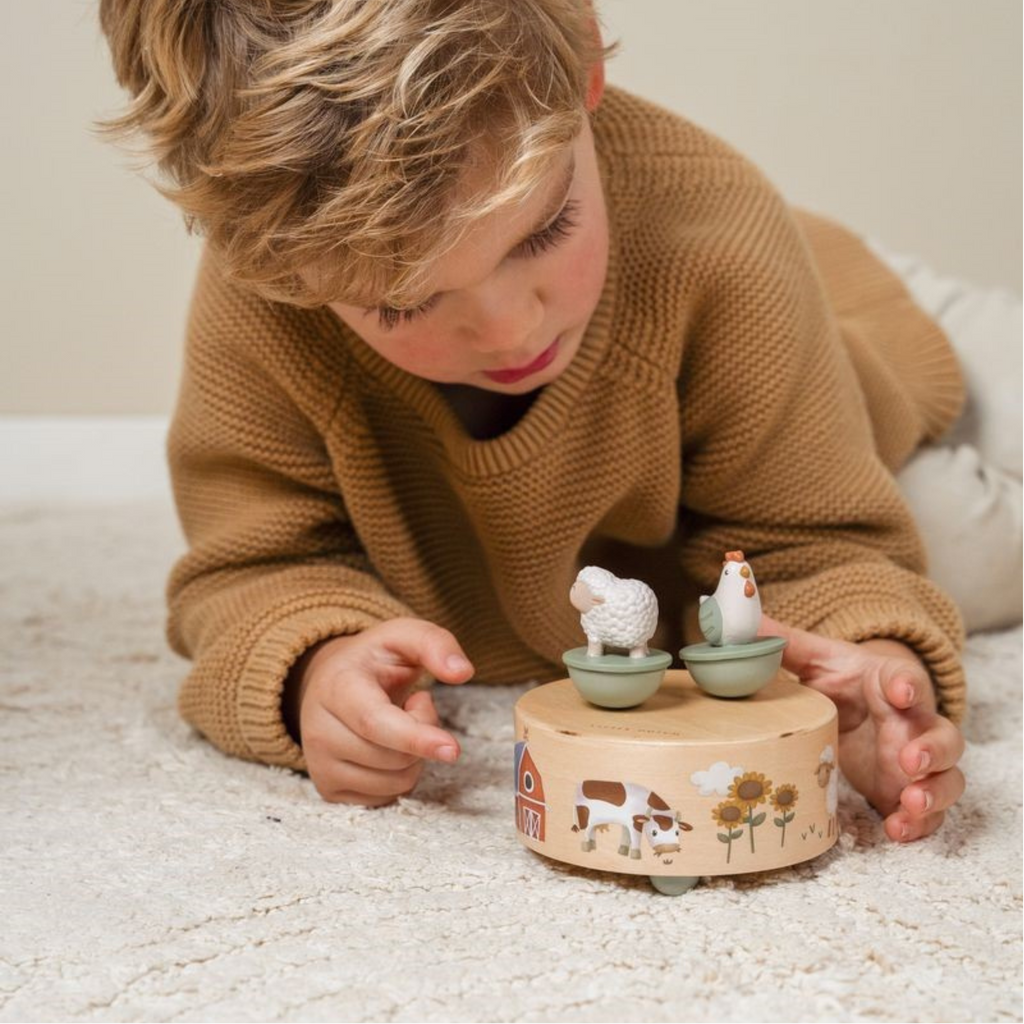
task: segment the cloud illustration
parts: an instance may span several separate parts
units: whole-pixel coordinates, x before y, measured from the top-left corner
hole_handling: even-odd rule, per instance
[[[692,773],[689,780],[699,788],[701,796],[721,795],[725,797],[734,778],[743,774],[744,769],[740,766],[730,766],[725,760],[713,763],[709,769]]]

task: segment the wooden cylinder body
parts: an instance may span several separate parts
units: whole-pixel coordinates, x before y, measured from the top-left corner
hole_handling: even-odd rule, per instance
[[[556,860],[595,869],[656,876],[713,876],[771,869],[807,860],[829,849],[836,840],[838,722],[833,702],[814,691],[779,676],[751,698],[726,701],[703,694],[685,671],[669,671],[659,691],[638,708],[605,710],[585,702],[568,678],[525,693],[515,707],[516,835],[528,848]]]

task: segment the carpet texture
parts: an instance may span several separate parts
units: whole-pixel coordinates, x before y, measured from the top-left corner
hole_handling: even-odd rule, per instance
[[[8,507],[0,511],[3,652],[0,739],[3,925],[0,929],[0,1020],[793,1021],[1021,1020],[1021,630],[975,635],[968,646],[971,715],[966,727],[968,791],[937,835],[904,848],[885,841],[877,816],[854,792],[840,790],[840,844],[814,862],[775,872],[708,880],[679,899],[657,895],[644,878],[591,872],[546,861],[518,846],[513,828],[512,705],[524,688],[441,690],[438,705],[465,748],[459,766],[429,768],[414,797],[378,811],[326,805],[303,776],[226,759],[178,720],[173,699],[186,666],[164,648],[163,577],[180,543],[170,509],[139,503],[112,508]]]

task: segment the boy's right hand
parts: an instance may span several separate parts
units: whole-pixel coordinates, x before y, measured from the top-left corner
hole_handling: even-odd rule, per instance
[[[412,790],[421,774],[425,757],[451,764],[459,757],[459,743],[442,728],[429,691],[410,691],[426,672],[443,683],[460,684],[472,677],[473,668],[451,632],[424,620],[399,617],[356,634],[329,639],[310,649],[294,667],[285,686],[284,703],[285,718],[303,749],[309,773],[320,795],[327,801],[380,806]]]

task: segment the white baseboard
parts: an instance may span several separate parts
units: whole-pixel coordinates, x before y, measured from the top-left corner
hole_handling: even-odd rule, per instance
[[[172,500],[164,450],[169,419],[165,416],[74,416],[48,417],[0,415],[0,501],[66,500],[101,503],[154,498]]]

